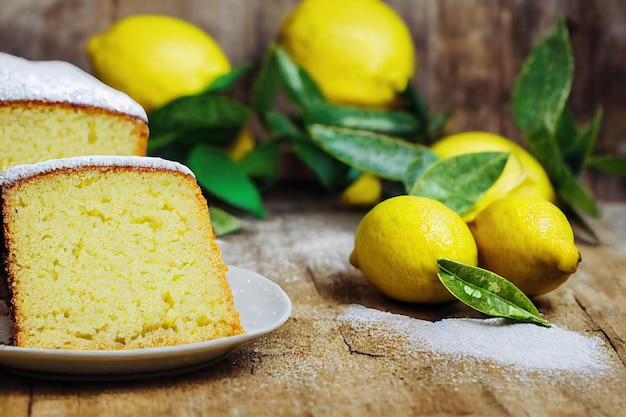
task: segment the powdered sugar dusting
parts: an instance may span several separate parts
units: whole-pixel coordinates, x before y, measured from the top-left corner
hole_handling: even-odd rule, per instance
[[[413,355],[419,352],[427,352],[435,355],[444,355],[454,361],[462,361],[466,359],[476,359],[522,369],[548,370],[578,372],[595,372],[608,371],[610,366],[600,338],[555,327],[547,328],[527,323],[511,323],[502,319],[446,319],[435,322],[431,322],[368,308],[358,305],[349,305],[336,318],[358,332],[367,332],[375,339],[398,339],[403,341],[394,346],[394,349],[404,349],[404,354]]]
[[[156,157],[130,156],[100,155],[95,156],[81,156],[75,157],[54,159],[34,164],[24,164],[11,167],[0,173],[0,186],[1,186],[35,175],[60,169],[74,169],[89,166],[123,166],[142,167],[158,169],[163,169],[181,172],[187,175],[194,176],[193,172],[187,167],[175,161],[171,161]]]
[[[306,276],[295,271],[300,271],[303,265],[319,274],[336,274],[353,269],[347,260],[354,244],[354,227],[331,227],[328,223],[328,218],[324,213],[312,214],[295,222],[286,222],[277,215],[261,222],[252,222],[245,224],[246,244],[242,245],[235,239],[231,240],[228,236],[218,239],[218,243],[221,247],[226,263],[269,273],[273,276],[282,277],[282,283],[294,281]],[[260,266],[258,259],[264,260]]]
[[[145,110],[136,102],[123,92],[113,89],[79,68],[67,62],[59,61],[32,61],[0,52],[0,100],[9,101],[32,100],[39,100],[47,102],[66,102],[103,108],[137,117],[147,122],[147,116]]]

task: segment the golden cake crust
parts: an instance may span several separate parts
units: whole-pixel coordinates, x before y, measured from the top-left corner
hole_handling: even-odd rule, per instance
[[[210,222],[208,207],[191,171],[182,165],[157,158],[96,156],[90,157],[71,158],[26,166],[13,167],[0,174],[0,184],[3,200],[2,209],[5,262],[16,332],[16,346],[42,347],[68,349],[127,349],[190,343],[244,333],[234,306],[234,298],[226,277],[227,268],[223,262]],[[4,197],[11,196],[11,202],[17,201],[14,196],[24,194],[26,189],[39,182],[49,182],[55,179],[69,178],[88,188],[100,175],[119,179],[129,175],[140,184],[146,184],[145,178],[163,177],[163,183],[178,183],[192,193],[185,196],[182,211],[194,206],[197,212],[189,215],[183,223],[192,225],[187,229],[178,229],[178,236],[183,238],[187,232],[204,247],[195,255],[189,256],[188,249],[192,252],[199,246],[197,242],[189,246],[172,244],[172,250],[156,248],[155,254],[146,253],[144,248],[139,250],[139,254],[145,254],[148,263],[164,258],[164,262],[176,262],[181,258],[185,258],[180,265],[165,274],[166,286],[159,283],[146,284],[135,277],[130,286],[146,287],[157,286],[157,296],[146,293],[141,296],[125,294],[122,287],[115,291],[116,298],[127,297],[127,304],[110,302],[119,308],[106,311],[107,305],[97,307],[106,309],[97,315],[110,314],[112,318],[110,322],[100,320],[100,327],[121,322],[120,329],[123,334],[114,339],[95,333],[91,334],[86,330],[75,330],[80,334],[69,341],[40,346],[31,340],[37,339],[37,325],[33,326],[33,311],[48,311],[57,317],[51,322],[54,327],[65,318],[73,316],[77,312],[70,306],[63,306],[63,297],[53,300],[47,300],[45,308],[33,308],[33,293],[54,294],[54,291],[33,291],[33,274],[24,270],[25,257],[16,248],[22,247],[23,252],[28,252],[24,239],[25,234],[22,228],[31,226],[20,217],[29,206],[7,205]],[[151,223],[156,214],[147,212],[159,201],[165,201],[171,193],[169,189],[158,195],[161,191],[154,189],[149,194],[154,194],[154,202],[146,205],[146,219],[142,219],[144,209],[130,215],[131,221],[123,220],[121,224],[130,225],[146,222]],[[143,248],[166,243],[159,240],[148,242],[152,235],[149,228],[120,230],[118,240],[124,240],[124,235],[144,230],[139,246]],[[148,225],[155,228],[166,227],[179,217],[187,215],[174,206],[168,208],[168,217]],[[193,299],[191,318],[192,328],[178,319],[187,313],[182,308],[187,299]],[[209,293],[202,287],[205,281],[196,279],[205,270],[210,272],[217,285],[213,284]],[[92,215],[99,228],[98,216],[111,218],[105,208],[100,208],[95,204],[83,210],[102,211]],[[183,276],[181,268],[198,260],[206,266],[194,269],[190,276]],[[129,265],[129,275],[133,275],[135,270],[144,266],[141,262],[130,266],[137,257],[130,256],[121,260]],[[93,242],[81,237],[69,236],[66,241],[83,244],[89,249]],[[215,325],[211,323],[210,309],[229,311],[226,316],[219,315]],[[143,324],[125,326],[126,316],[138,315]],[[199,303],[195,294],[178,294],[187,290],[203,292],[208,304],[204,306],[204,299]],[[114,270],[111,274],[111,282],[122,282],[125,271],[120,274]],[[134,303],[142,303],[141,299],[146,305],[146,310],[140,314],[133,311]],[[82,224],[80,234],[96,234],[98,230],[112,230],[106,229],[96,229],[92,232]],[[188,280],[180,284],[168,279],[181,271],[181,280]],[[43,271],[50,267],[51,263],[39,263],[32,268]],[[90,279],[97,283],[108,282],[96,273]],[[42,229],[46,223],[33,221],[33,228]],[[86,258],[89,266],[99,260],[97,256]],[[48,286],[52,281],[48,273],[41,276]],[[95,194],[106,198],[123,191],[117,189],[107,197],[104,193]],[[67,218],[78,223],[78,217],[61,215],[61,219]],[[49,256],[45,245],[41,245],[42,256]],[[83,253],[79,253],[75,261],[80,266]],[[164,315],[151,325],[149,321],[160,314]],[[63,264],[67,261],[61,255],[56,262]],[[135,204],[139,202],[130,194],[128,200]],[[207,327],[201,332],[195,332],[194,327]],[[38,234],[32,230],[27,230],[25,235]],[[54,232],[41,231],[41,236],[45,236]],[[115,204],[126,200],[126,193]],[[30,257],[31,261],[37,263],[38,257]],[[92,291],[102,291],[94,284]],[[65,330],[61,329],[51,336],[61,334]],[[61,245],[67,251],[73,248],[64,246],[65,242]],[[22,293],[24,288],[28,288],[29,294]],[[108,241],[106,232],[102,241]],[[36,243],[43,239],[35,236]],[[148,187],[161,182],[148,183]],[[66,198],[67,205],[74,204]],[[111,248],[105,248],[99,249],[105,252]],[[123,313],[126,305],[130,309]],[[52,215],[44,212],[43,217]],[[208,313],[203,313],[205,306]],[[91,267],[85,270],[91,272]]]

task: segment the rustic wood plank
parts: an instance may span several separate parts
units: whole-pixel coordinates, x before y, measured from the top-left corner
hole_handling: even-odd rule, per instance
[[[394,302],[381,295],[346,261],[353,244],[354,232],[363,213],[335,209],[333,199],[316,194],[295,198],[290,190],[286,198],[275,193],[269,196],[269,219],[264,221],[246,221],[243,233],[219,238],[227,263],[256,270],[283,286],[294,303],[293,316],[276,332],[241,346],[217,365],[194,373],[146,380],[107,383],[49,382],[32,380],[0,372],[0,416],[60,416],[273,415],[277,416],[344,415],[523,415],[618,416],[626,406],[626,395],[621,388],[626,381],[625,355],[626,311],[623,270],[626,266],[626,204],[603,204],[606,217],[596,225],[605,243],[599,247],[578,243],[584,260],[578,272],[556,292],[534,299],[540,310],[557,327],[599,337],[603,341],[599,351],[611,367],[611,372],[587,372],[534,368],[515,370],[494,360],[456,356],[422,346],[394,323],[422,323],[408,317],[431,321],[453,317],[484,317],[457,303],[435,306],[419,306]],[[374,320],[376,311],[395,313],[379,321]],[[514,339],[503,349],[516,349]],[[371,310],[354,310],[355,303]]]
[[[534,42],[549,30],[561,13],[567,17],[574,47],[576,70],[571,104],[578,119],[585,123],[600,105],[604,110],[604,121],[597,147],[599,153],[625,154],[626,119],[622,117],[626,109],[626,89],[623,75],[626,70],[626,61],[622,52],[626,47],[626,6],[622,0],[603,0],[596,2],[581,0],[499,2],[491,0],[389,0],[389,4],[407,21],[414,38],[418,54],[416,81],[420,91],[435,111],[451,111],[454,116],[448,127],[449,132],[475,129],[498,132],[517,141],[523,142],[511,116],[511,89],[515,76]],[[159,13],[180,17],[200,26],[217,39],[235,66],[249,61],[258,65],[265,49],[277,32],[280,21],[299,2],[295,0],[264,2],[257,0],[221,0],[208,3],[200,0],[186,0],[174,2],[153,2],[146,0],[113,1],[28,0],[0,3],[0,50],[32,59],[60,59],[70,61],[85,69],[91,70],[83,49],[90,35],[104,31],[116,18],[139,13]],[[626,178],[590,172],[584,179],[601,199],[625,201],[626,197]],[[250,75],[237,91],[238,98],[247,99],[254,73]]]

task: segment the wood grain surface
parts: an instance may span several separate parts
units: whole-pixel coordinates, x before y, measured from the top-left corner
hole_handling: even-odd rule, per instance
[[[382,296],[347,260],[353,244],[354,231],[363,213],[336,209],[324,196],[282,191],[268,197],[269,218],[264,221],[246,221],[243,232],[218,239],[228,263],[257,271],[282,286],[293,302],[292,316],[279,330],[237,348],[218,364],[189,374],[136,381],[98,382],[62,382],[33,380],[0,371],[0,417],[77,416],[386,416],[403,415],[454,416],[623,416],[626,409],[626,344],[626,275],[626,204],[604,203],[604,220],[595,226],[605,242],[597,247],[578,242],[583,259],[578,272],[556,291],[533,300],[557,331],[566,331],[599,341],[592,352],[578,345],[549,345],[550,337],[541,342],[547,349],[527,358],[528,362],[506,363],[505,357],[523,354],[525,326],[501,343],[495,352],[481,357],[472,340],[482,340],[482,334],[459,333],[458,343],[470,347],[464,354],[417,343],[430,340],[419,332],[403,333],[403,326],[420,326],[443,319],[473,318],[483,322],[486,318],[459,303],[429,306],[396,303]],[[600,356],[604,369],[595,369],[572,364],[559,368],[560,363],[578,350]],[[557,353],[554,364],[541,358]]]
[[[448,132],[481,130],[500,133],[522,143],[511,114],[511,92],[514,79],[534,42],[553,26],[558,16],[565,15],[571,34],[576,66],[571,105],[578,120],[586,123],[600,105],[604,110],[604,121],[596,149],[598,153],[626,154],[626,54],[626,3],[622,0],[555,0],[551,1],[529,0],[502,1],[494,0],[389,0],[389,4],[406,20],[416,45],[418,63],[415,77],[418,88],[434,111],[451,113],[453,117],[447,128]],[[24,0],[0,2],[0,50],[32,59],[60,59],[69,61],[89,71],[90,67],[84,51],[87,38],[103,31],[118,18],[137,13],[167,14],[185,19],[199,26],[215,37],[234,65],[250,62],[258,65],[267,46],[276,35],[281,20],[297,4],[299,0],[180,0],[176,1],[126,0]],[[590,172],[585,177],[586,184],[603,200],[626,200],[626,179]],[[248,98],[252,75],[237,93],[242,100]]]

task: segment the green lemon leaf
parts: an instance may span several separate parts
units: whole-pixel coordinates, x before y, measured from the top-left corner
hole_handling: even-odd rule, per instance
[[[454,157],[438,160],[417,179],[410,191],[409,195],[428,197],[441,202],[460,215],[465,214],[485,193],[499,178],[509,158],[509,154],[502,152],[481,152],[458,155]]]
[[[419,127],[416,135],[412,140],[419,143],[428,144],[432,144],[436,139],[441,130],[450,117],[448,114],[431,114],[426,102],[418,92],[412,80],[410,80],[405,90],[401,92],[400,97],[403,103],[403,107],[415,117]]]
[[[555,28],[546,36],[537,43],[527,58],[515,82],[513,97],[513,113],[516,121],[521,131],[526,134],[540,131],[555,132],[557,123],[562,114],[569,96],[573,79],[574,63],[569,37],[564,19],[560,18]]]
[[[626,176],[626,156],[604,155],[596,155],[588,158],[586,166],[606,173],[615,174],[623,176]]]
[[[281,147],[282,141],[277,139],[269,139],[262,142],[237,163],[251,179],[252,178],[263,188],[267,188],[274,184],[278,174],[280,163]]]
[[[229,213],[224,210],[212,205],[209,208],[211,220],[212,225],[216,236],[221,236],[239,231],[241,230],[241,223],[239,219],[235,216]]]
[[[309,108],[304,118],[306,125],[319,124],[368,131],[385,134],[392,136],[407,138],[411,138],[415,136],[419,128],[418,121],[414,116],[407,112],[364,109],[348,106],[324,103]]]
[[[579,175],[585,166],[588,158],[595,147],[601,124],[603,114],[602,109],[598,109],[593,119],[574,137],[570,146],[563,154],[564,159],[574,174]]]
[[[569,108],[566,106],[557,121],[556,128],[554,136],[558,144],[559,149],[563,155],[572,152],[573,145],[579,134],[577,125],[573,115]]]
[[[252,67],[252,63],[246,63],[233,68],[226,74],[222,75],[218,77],[206,88],[201,93],[220,93],[228,90],[234,86],[244,75],[250,71]]]
[[[438,278],[448,290],[460,301],[482,313],[496,317],[501,317],[523,322],[530,322],[546,327],[551,327],[526,295],[508,280],[494,273],[481,268],[467,265],[452,260],[441,259],[437,261],[439,268]]]
[[[434,115],[430,118],[427,130],[430,138],[435,138],[439,132],[449,120],[451,116],[448,114],[441,114],[437,115]]]
[[[312,125],[308,128],[312,140],[328,153],[349,166],[375,175],[381,178],[397,181],[403,181],[409,166],[425,152],[431,152],[427,147],[407,142],[401,139],[385,135],[351,129],[331,127],[322,125]]]
[[[332,192],[337,191],[349,171],[349,167],[325,152],[308,139],[304,140],[293,140],[291,143],[292,149],[295,153],[309,168],[316,176],[324,188]]]
[[[270,111],[266,113],[266,123],[268,128],[272,133],[289,138],[305,138],[307,137],[306,133],[298,128],[289,118],[289,117],[277,111]]]
[[[556,190],[558,196],[568,205],[574,208],[577,208],[592,216],[596,217],[600,217],[600,211],[592,195],[587,191],[564,161],[556,142],[549,132],[543,131],[535,131],[529,138],[529,150],[536,158],[544,168]]]
[[[321,91],[315,82],[305,70],[294,62],[282,48],[276,46],[275,52],[278,68],[283,84],[286,88],[286,92],[290,99],[302,109],[306,110],[318,104],[326,101]]]
[[[249,109],[243,105],[227,98],[210,94],[198,94],[200,95],[185,96],[172,101],[162,107],[151,112],[149,116],[150,138],[149,145],[151,152],[181,138],[199,138],[211,137],[211,133],[227,131],[232,132],[237,132],[243,124],[247,121],[251,114]]]
[[[555,28],[535,45],[516,80],[513,95],[513,111],[515,120],[528,142],[529,151],[539,162],[545,170],[555,188],[558,195],[567,205],[581,210],[595,217],[600,217],[600,212],[592,195],[578,182],[577,173],[588,152],[588,147],[595,142],[596,130],[600,116],[596,117],[584,134],[579,134],[573,144],[567,142],[566,136],[575,130],[573,122],[565,107],[571,90],[574,66],[574,61],[568,34],[564,19],[560,18]]]
[[[191,150],[185,164],[195,173],[198,182],[205,190],[235,207],[245,210],[261,218],[265,218],[266,214],[259,192],[253,183],[241,168],[224,152],[218,148],[205,144],[199,144]]]
[[[438,155],[431,151],[422,154],[413,162],[409,165],[404,180],[404,186],[407,194],[409,194],[419,178],[425,174],[427,170],[431,168],[439,159]]]
[[[264,57],[259,71],[254,81],[251,102],[254,109],[260,116],[263,121],[267,112],[274,109],[276,99],[281,89],[281,80],[278,71],[274,43],[268,49]]]

